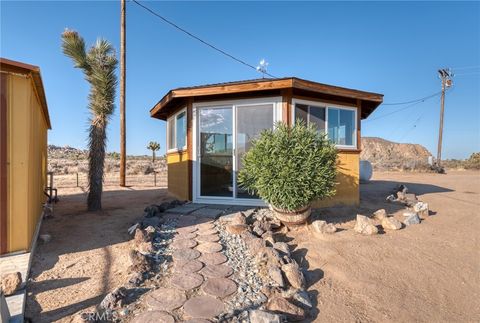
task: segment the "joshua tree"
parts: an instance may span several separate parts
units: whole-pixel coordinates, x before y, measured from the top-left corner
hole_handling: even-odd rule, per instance
[[[86,52],[84,39],[75,31],[66,29],[62,35],[62,49],[64,54],[72,59],[75,67],[81,69],[85,75],[85,78],[90,85],[89,101],[88,108],[90,112],[88,135],[88,140],[89,150],[88,154],[89,164],[89,190],[87,202],[88,210],[92,211],[101,210],[102,207],[101,200],[103,185],[104,165],[107,135],[106,130],[108,122],[114,110],[115,91],[117,84],[117,77],[115,73],[117,65],[117,59],[115,55],[115,50],[109,42],[103,39],[98,39],[94,45]]]
[[[158,142],[152,141],[148,143],[147,149],[148,149],[152,151],[152,162],[155,162],[155,158],[156,156],[155,152],[159,150],[160,148],[160,144]]]

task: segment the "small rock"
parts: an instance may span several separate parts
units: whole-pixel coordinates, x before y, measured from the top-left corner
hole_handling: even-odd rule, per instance
[[[140,223],[135,223],[135,224],[128,228],[127,231],[129,235],[132,235],[136,230],[136,229],[140,227]]]
[[[303,274],[298,264],[293,260],[292,261],[292,262],[287,264],[283,264],[281,268],[291,286],[298,289],[303,289],[305,286],[305,279]]]
[[[122,307],[123,305],[124,300],[127,295],[125,287],[121,287],[116,289],[110,293],[107,294],[100,304],[100,308],[102,308],[106,310],[113,310],[118,307]]]
[[[382,219],[381,222],[382,227],[386,230],[397,230],[401,229],[402,225],[401,222],[396,219],[392,217],[386,217]]]
[[[14,272],[16,273],[11,273],[3,275],[2,274],[1,281],[1,288],[5,296],[8,296],[14,294],[20,286],[22,282],[21,273],[19,272]]]
[[[315,231],[316,232],[320,234],[331,234],[336,232],[337,230],[335,226],[331,223],[327,223],[326,221],[319,220],[315,220],[312,224],[313,227]]]
[[[358,214],[357,213],[357,218],[356,223],[354,229],[355,232],[366,235],[373,235],[378,233],[378,229],[372,222],[368,217]]]
[[[265,242],[264,240],[260,238],[255,237],[245,241],[250,252],[253,256],[254,255],[258,253],[261,249],[265,247]]]
[[[306,291],[302,290],[297,290],[292,296],[292,298],[300,304],[300,306],[306,309],[309,309],[313,307],[313,305],[311,302],[309,294]]]
[[[138,227],[135,231],[134,240],[134,244],[137,245],[141,244],[142,243],[151,241],[150,236],[147,232],[139,228]]]
[[[406,201],[406,193],[403,192],[403,191],[399,191],[395,194],[397,195],[397,199],[401,201]]]
[[[420,224],[420,218],[419,218],[417,213],[413,213],[413,214],[408,215],[404,221],[404,224],[407,226],[415,224]],[[405,213],[404,214],[405,216]]]
[[[385,209],[380,209],[378,210],[373,213],[373,217],[379,220],[383,220],[383,219],[388,217],[387,213]]]
[[[428,203],[422,202],[418,202],[413,206],[413,210],[418,214],[420,218],[425,219],[429,216],[429,207]]]
[[[151,267],[150,268],[150,264],[145,256],[139,252],[135,251],[136,250],[131,250],[129,255],[130,257],[131,264],[128,269],[131,272],[137,272],[141,273],[150,271]]]
[[[145,228],[150,226],[154,227],[158,227],[162,224],[164,223],[164,219],[157,217],[148,217],[150,218],[146,218],[142,219],[142,227]]]
[[[275,240],[272,231],[267,231],[263,233],[261,237],[267,242],[271,245],[273,246],[275,244]]]
[[[147,206],[144,210],[144,216],[145,218],[149,218],[157,216],[160,212],[160,211],[157,205],[149,205],[151,206]]]
[[[273,244],[273,248],[278,251],[284,254],[285,255],[290,256],[290,252],[288,244],[284,242],[276,242]]]
[[[280,287],[282,288],[285,287],[285,284],[281,270],[278,267],[274,266],[269,266],[267,270],[270,278]]]
[[[246,224],[246,220],[244,214],[241,212],[237,212],[235,213],[234,213],[226,215],[220,217],[219,220],[221,223],[240,224]]]
[[[250,309],[249,314],[250,323],[281,323],[282,319],[281,315],[267,312],[266,311],[258,310],[251,310]]]
[[[226,225],[226,231],[230,233],[231,234],[237,235],[242,233],[247,230],[248,226],[245,224],[232,224],[234,223]]]
[[[284,314],[289,321],[298,321],[304,319],[305,315],[305,311],[301,308],[291,303],[287,300],[281,297],[275,297],[270,299],[267,305],[267,309],[276,313]]]
[[[395,202],[396,200],[395,196],[392,194],[388,196],[387,195],[386,200],[389,202]]]

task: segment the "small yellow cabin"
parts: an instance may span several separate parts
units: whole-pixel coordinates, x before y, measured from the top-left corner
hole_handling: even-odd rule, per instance
[[[313,207],[320,207],[338,204],[359,205],[359,163],[361,132],[361,119],[367,118],[383,101],[383,95],[374,93],[328,85],[292,77],[272,79],[259,79],[175,89],[168,92],[150,111],[151,117],[167,121],[167,146],[168,188],[170,193],[181,199],[202,203],[249,205],[264,205],[264,202],[249,194],[237,185],[236,175],[242,166],[242,156],[250,148],[252,141],[263,129],[272,128],[278,120],[290,125],[294,120],[301,119],[327,134],[330,140],[335,143],[339,153],[338,177],[337,193],[332,199],[314,202]]]
[[[46,198],[44,191],[46,186],[47,168],[47,131],[51,127],[45,95],[39,67],[6,59],[0,57],[0,92],[1,96],[0,109],[0,254],[31,250],[32,240],[39,223]]]

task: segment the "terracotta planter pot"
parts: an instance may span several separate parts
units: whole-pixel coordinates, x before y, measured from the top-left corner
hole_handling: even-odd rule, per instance
[[[273,205],[272,209],[277,219],[281,221],[284,225],[290,226],[297,225],[305,223],[311,214],[311,206],[310,205],[293,211],[289,211],[275,208]]]

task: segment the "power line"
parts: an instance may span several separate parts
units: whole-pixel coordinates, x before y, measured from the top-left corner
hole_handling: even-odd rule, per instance
[[[441,92],[439,92],[434,95],[429,96],[422,99],[420,100],[422,101],[413,101],[413,103],[405,107],[398,109],[386,114],[379,116],[375,118],[365,120],[364,122],[368,122],[380,119],[405,110],[409,109],[421,103],[422,103],[432,97],[437,96],[441,94]]]
[[[131,0],[131,1],[144,9],[163,21],[168,24],[192,38],[217,51],[218,52],[248,67],[257,71],[257,68],[241,59],[234,56],[234,55],[230,54],[225,51],[206,41],[197,36],[183,28],[178,25],[170,20],[159,14],[136,0]],[[273,78],[278,78],[265,71],[263,73]]]
[[[422,102],[428,99],[436,96],[442,93],[441,92],[441,91],[434,93],[425,97],[409,101],[393,103],[382,103],[382,105],[402,105],[409,104],[417,102]]]

